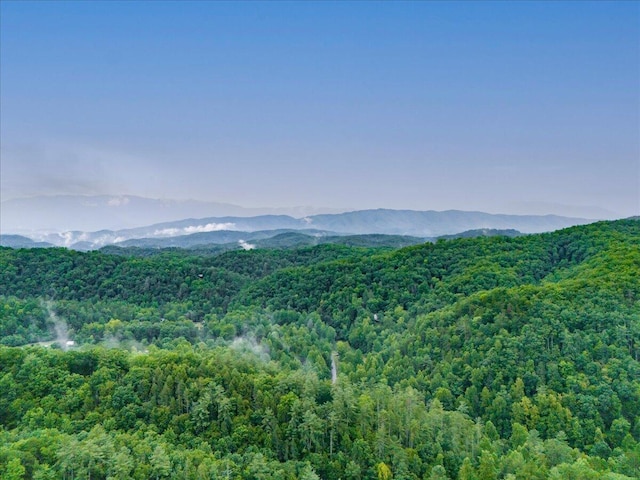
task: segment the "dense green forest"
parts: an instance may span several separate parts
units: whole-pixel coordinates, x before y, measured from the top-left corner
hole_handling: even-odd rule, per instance
[[[538,235],[450,239],[396,249],[335,244],[213,253],[173,249],[78,252],[64,249],[0,249],[0,477],[4,479],[307,479],[342,480],[631,479],[640,477],[640,220],[596,223]]]

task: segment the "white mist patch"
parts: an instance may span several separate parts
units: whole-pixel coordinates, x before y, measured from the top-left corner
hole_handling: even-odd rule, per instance
[[[165,229],[155,230],[152,235],[154,236],[158,236],[162,237],[167,236],[174,236],[179,235],[182,233],[182,229],[174,228],[167,228]]]
[[[110,244],[116,243],[124,240],[124,237],[120,237],[113,235],[106,234],[98,237],[90,238],[84,234],[84,238],[79,239],[82,241],[90,241],[93,248],[101,247]]]
[[[189,234],[194,233],[207,232],[216,231],[231,230],[236,227],[234,223],[209,223],[205,225],[193,226],[184,228],[185,233]]]
[[[69,246],[77,241],[75,236],[73,232],[63,232],[65,233],[61,233],[58,235],[62,238],[62,242],[64,246]]]
[[[120,349],[121,347],[121,343],[119,339],[112,335],[106,335],[102,341],[102,345],[109,349]]]
[[[238,242],[241,247],[245,250],[251,250],[256,248],[256,245],[252,244],[249,243],[243,240],[239,240]]]
[[[130,201],[131,200],[127,197],[111,197],[107,202],[107,206],[112,207],[118,207],[127,205]]]
[[[71,247],[75,244],[81,242],[85,242],[93,248],[97,248],[122,241],[127,239],[124,237],[109,233],[100,234],[96,233],[68,231],[53,234],[49,234],[40,236],[39,241],[45,241],[60,246]]]
[[[141,343],[135,340],[122,340],[119,335],[112,335],[110,334],[105,336],[103,340],[100,344],[101,345],[108,349],[112,349],[125,350],[135,353],[144,354],[148,353],[147,347]]]
[[[270,359],[269,348],[261,344],[252,336],[242,336],[240,337],[236,337],[232,342],[229,347],[234,350],[241,352],[250,352],[262,361],[267,363]]]
[[[56,338],[55,342],[59,344],[62,350],[66,351],[71,347],[75,346],[75,342],[69,338],[68,327],[65,320],[57,315],[53,309],[53,302],[47,301],[42,304],[46,308],[49,320],[53,325]]]
[[[180,228],[168,228],[155,230],[152,236],[167,237],[197,233],[229,230],[233,230],[236,226],[235,223],[209,223],[204,225],[197,225]]]

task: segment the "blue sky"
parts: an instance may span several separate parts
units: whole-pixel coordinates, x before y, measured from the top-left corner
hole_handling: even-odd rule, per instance
[[[246,206],[307,206],[342,208],[464,209],[508,213],[542,213],[632,215],[640,212],[640,4],[633,2],[196,2],[0,2],[1,199],[42,194],[122,194],[221,201]]]

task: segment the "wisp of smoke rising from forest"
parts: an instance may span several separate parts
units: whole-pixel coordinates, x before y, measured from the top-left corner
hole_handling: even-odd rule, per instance
[[[331,370],[332,384],[336,384],[338,375],[336,358],[338,354],[337,352],[332,352],[331,357]]]
[[[245,250],[250,250],[255,249],[256,246],[247,242],[244,240],[239,240],[238,242],[241,247]]]
[[[253,353],[257,358],[264,362],[270,362],[270,353],[268,348],[257,341],[255,337],[251,336],[241,336],[235,338],[229,346],[231,348],[237,351]]]
[[[54,309],[54,305],[52,301],[48,300],[42,302],[43,305],[47,312],[49,321],[53,326],[56,338],[56,341],[65,352],[75,343],[69,339],[68,327],[66,321],[55,313]]]

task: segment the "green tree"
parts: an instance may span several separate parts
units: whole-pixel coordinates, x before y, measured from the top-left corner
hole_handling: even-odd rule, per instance
[[[131,472],[134,466],[134,461],[128,448],[123,445],[118,451],[112,460],[112,465],[111,472],[108,479],[119,480],[125,480],[131,478]]]
[[[391,480],[393,476],[392,472],[390,468],[387,464],[383,462],[379,462],[376,466],[376,468],[378,480]]]
[[[477,478],[480,480],[496,480],[498,472],[497,473],[496,459],[492,453],[485,450],[483,450],[480,456]]]
[[[432,467],[431,472],[429,478],[429,480],[449,480],[449,477],[447,475],[446,469],[441,465],[436,465]]]
[[[151,472],[155,479],[158,480],[162,477],[167,477],[171,472],[171,464],[170,459],[162,445],[157,445],[154,449],[150,459],[151,467]]]
[[[5,468],[5,472],[2,477],[6,480],[22,480],[26,473],[26,469],[22,464],[19,458],[16,457],[10,460],[7,464]]]
[[[478,480],[478,478],[472,464],[470,459],[467,457],[465,457],[460,468],[458,475],[458,480]]]

